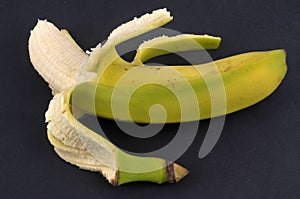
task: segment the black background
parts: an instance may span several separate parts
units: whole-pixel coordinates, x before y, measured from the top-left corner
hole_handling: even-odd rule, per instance
[[[0,5],[0,22],[1,98],[0,171],[0,198],[135,198],[274,198],[286,198],[293,199],[300,198],[300,121],[299,104],[300,61],[299,57],[300,35],[300,0],[240,1],[235,0],[169,1],[105,1],[101,0],[87,1],[52,1],[48,0],[30,1],[13,1],[1,0]],[[287,51],[288,74],[278,89],[268,98],[252,107],[227,116],[223,132],[217,144],[211,153],[203,159],[198,159],[198,153],[205,132],[201,127],[193,144],[178,161],[190,170],[190,174],[179,183],[158,185],[150,183],[133,183],[118,187],[111,186],[99,174],[81,170],[58,158],[46,137],[46,125],[44,121],[44,115],[51,97],[50,89],[33,68],[28,58],[27,43],[30,31],[39,19],[47,19],[55,23],[58,27],[68,29],[83,49],[89,49],[105,39],[113,28],[137,16],[161,7],[168,7],[175,19],[165,27],[182,32],[203,33],[222,36],[223,40],[220,49],[211,53],[214,59],[249,51],[265,50],[283,48]],[[108,121],[106,126],[108,130],[113,123]],[[203,121],[204,126],[210,121]],[[175,129],[169,127],[170,132]]]

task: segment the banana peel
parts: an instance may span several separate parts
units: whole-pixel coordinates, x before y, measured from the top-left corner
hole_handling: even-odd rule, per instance
[[[189,172],[185,168],[175,163],[170,163],[166,160],[160,158],[148,157],[141,157],[128,154],[124,152],[103,137],[87,128],[74,118],[70,106],[70,102],[72,93],[72,89],[56,94],[50,103],[48,111],[46,113],[46,118],[48,133],[48,138],[54,147],[56,153],[63,159],[84,169],[101,172],[112,185],[119,185],[134,181],[147,181],[159,183],[168,182],[177,182]]]
[[[262,100],[272,93],[279,85],[285,75],[287,70],[284,50],[278,50],[247,53],[226,58],[212,62],[193,66],[146,66],[144,62],[157,56],[190,50],[209,49],[215,49],[219,47],[222,38],[206,35],[185,34],[171,37],[163,36],[146,41],[139,46],[135,58],[131,63],[124,60],[118,55],[115,47],[119,44],[168,23],[173,18],[166,9],[160,9],[121,25],[112,32],[104,45],[99,44],[89,52],[85,53],[66,30],[59,30],[51,23],[45,20],[40,20],[31,32],[28,48],[31,62],[40,75],[48,82],[54,96],[50,103],[46,116],[48,138],[58,156],[68,162],[81,168],[102,173],[109,183],[117,185],[135,181],[147,181],[159,183],[168,182],[177,182],[189,173],[184,167],[160,158],[135,156],[126,153],[104,138],[81,124],[75,117],[73,108],[106,118],[147,123],[175,122],[190,121],[214,117],[237,111],[250,106]],[[211,95],[211,89],[223,93],[222,99],[226,103],[212,111],[213,99],[218,96]],[[162,118],[159,111],[154,113],[150,118],[148,113],[153,104],[162,104],[167,112],[167,118]],[[161,84],[148,84],[133,92],[132,88],[138,83],[142,84],[148,81]],[[168,91],[169,88],[181,93],[182,101],[178,101],[172,92]],[[187,114],[182,118],[180,103],[185,104]],[[133,93],[127,106],[128,99],[123,98],[129,93]],[[222,84],[217,83],[221,78]],[[112,104],[117,108],[113,110]],[[205,85],[211,85],[210,89]],[[114,98],[116,90],[118,94]],[[198,113],[201,108],[201,114]]]

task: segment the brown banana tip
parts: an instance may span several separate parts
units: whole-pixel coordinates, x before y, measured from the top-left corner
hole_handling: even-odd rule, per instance
[[[188,174],[190,172],[187,169],[178,164],[174,163],[171,163],[167,165],[168,179],[169,182],[172,183],[178,182]]]

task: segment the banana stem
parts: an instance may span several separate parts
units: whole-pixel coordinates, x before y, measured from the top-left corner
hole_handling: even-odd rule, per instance
[[[130,182],[139,181],[145,181],[152,182],[160,184],[166,182],[174,183],[179,181],[186,175],[187,175],[189,171],[179,165],[174,163],[169,163],[165,160],[160,158],[148,157],[142,157],[130,155],[119,150],[117,157],[118,165],[119,169],[118,176],[118,182],[115,184],[119,185]]]

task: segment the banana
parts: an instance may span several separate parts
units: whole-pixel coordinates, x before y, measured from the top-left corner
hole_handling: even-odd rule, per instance
[[[172,17],[166,9],[159,9],[122,25],[114,30],[103,45],[99,44],[89,52],[85,53],[66,30],[60,30],[51,23],[45,20],[40,20],[31,32],[28,44],[30,59],[34,67],[38,72],[48,83],[54,96],[46,113],[47,131],[48,138],[58,156],[66,161],[83,169],[99,172],[113,185],[119,185],[134,181],[149,181],[159,183],[168,182],[179,182],[188,172],[185,168],[175,163],[169,163],[164,159],[152,157],[139,157],[125,153],[103,137],[92,131],[78,122],[75,115],[85,112],[112,119],[145,123],[166,123],[189,121],[209,118],[234,112],[250,106],[262,100],[268,96],[277,88],[287,72],[284,50],[278,50],[246,53],[203,64],[191,66],[146,66],[144,62],[157,56],[190,50],[215,49],[219,47],[222,38],[204,35],[185,34],[171,37],[163,36],[146,41],[139,46],[135,58],[131,63],[124,60],[117,53],[116,46],[125,41],[159,27],[171,21]]]
[[[101,172],[112,185],[119,185],[134,181],[149,181],[158,183],[162,183],[167,181],[172,182],[177,182],[183,178],[188,172],[185,168],[175,163],[169,163],[165,160],[160,158],[133,156],[122,151],[106,139],[84,126],[73,117],[70,107],[70,102],[73,90],[72,88],[55,95],[51,101],[48,109],[46,113],[46,120],[48,123],[48,137],[51,143],[55,148],[56,153],[63,159],[84,169]],[[62,136],[58,138],[54,135],[58,135],[63,134]],[[76,137],[76,141],[72,139]]]

